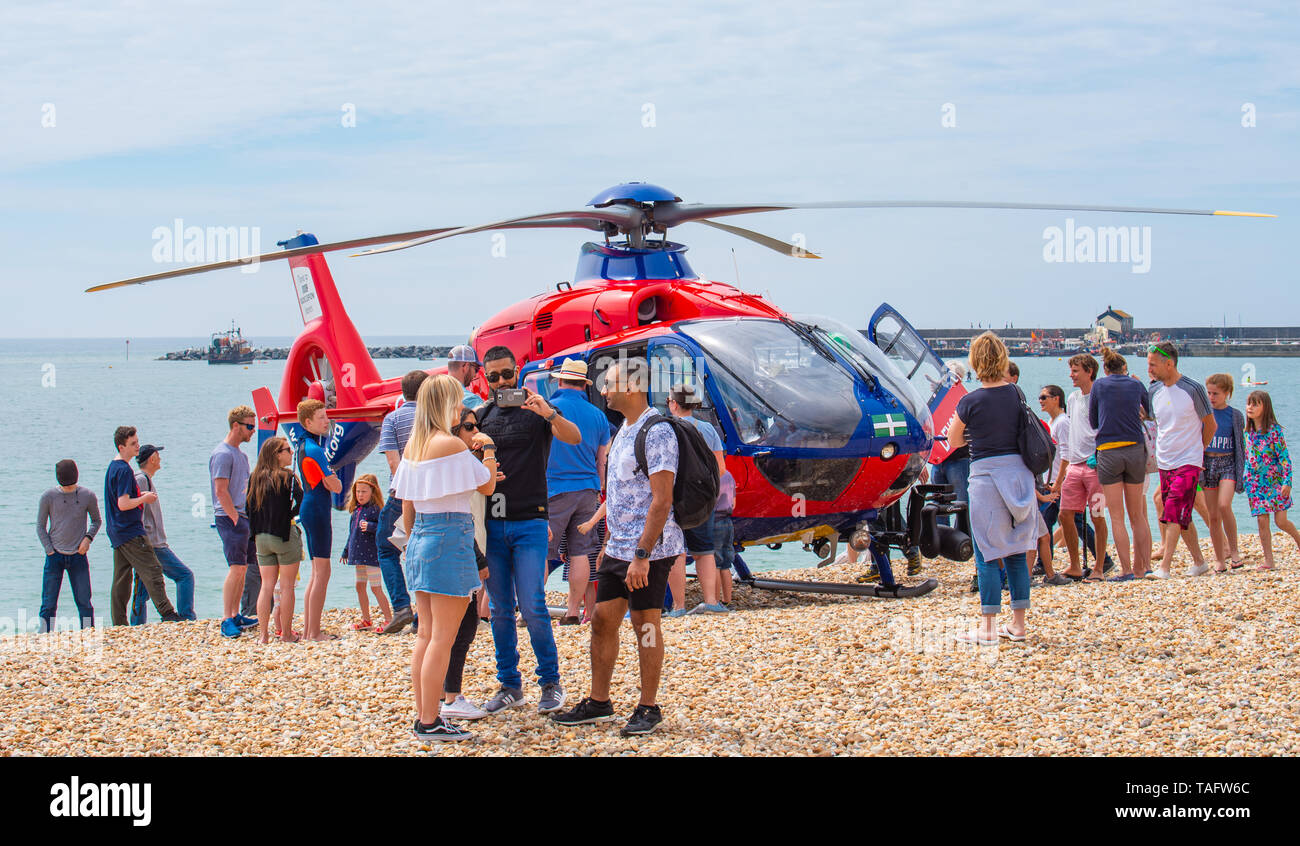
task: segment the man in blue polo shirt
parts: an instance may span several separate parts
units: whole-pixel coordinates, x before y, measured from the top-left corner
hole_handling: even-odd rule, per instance
[[[578,359],[565,359],[558,373],[558,388],[548,401],[568,420],[576,424],[582,437],[578,444],[569,444],[557,439],[552,441],[547,467],[548,513],[550,536],[548,560],[559,558],[559,548],[562,540],[567,548],[563,574],[569,584],[568,606],[560,625],[580,624],[579,605],[584,606],[589,617],[594,609],[595,557],[599,553],[598,534],[593,530],[583,533],[579,527],[590,520],[600,507],[606,455],[611,436],[608,421],[604,413],[587,400],[585,393],[589,381],[587,363]]]

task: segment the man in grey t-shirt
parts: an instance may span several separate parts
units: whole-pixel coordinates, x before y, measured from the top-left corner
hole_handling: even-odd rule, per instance
[[[197,620],[194,610],[194,590],[195,582],[193,573],[176,555],[169,547],[163,526],[161,502],[157,500],[142,506],[142,518],[147,537],[162,567],[163,575],[174,582],[177,595],[176,610],[185,620]],[[137,484],[141,491],[157,491],[152,479],[161,466],[161,451],[165,447],[148,444],[141,447],[136,460],[140,469],[135,475]],[[142,625],[146,620],[147,589],[137,576],[130,620],[130,625]]]
[[[239,405],[228,412],[228,434],[212,451],[209,463],[216,528],[221,539],[228,569],[223,588],[222,635],[237,638],[241,630],[257,626],[256,605],[261,584],[255,545],[245,507],[250,471],[249,462],[239,447],[252,439],[256,431],[256,411],[245,405]]]
[[[64,573],[68,574],[82,628],[93,627],[93,611],[87,552],[102,523],[97,499],[94,493],[78,484],[78,468],[72,459],[64,459],[56,463],[57,487],[47,490],[42,496],[38,508],[37,535],[46,554],[43,578],[40,617],[42,632],[51,630]],[[87,517],[91,523],[87,529]]]

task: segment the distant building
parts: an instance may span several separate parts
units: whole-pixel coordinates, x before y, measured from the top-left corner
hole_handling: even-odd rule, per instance
[[[1108,309],[1096,318],[1096,325],[1105,328],[1110,334],[1127,336],[1133,334],[1133,316],[1123,311],[1117,310],[1108,305]]]

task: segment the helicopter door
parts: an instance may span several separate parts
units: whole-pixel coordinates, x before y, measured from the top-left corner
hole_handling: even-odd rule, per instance
[[[649,401],[660,413],[668,415],[667,401],[672,388],[678,385],[690,385],[701,400],[701,404],[692,415],[708,422],[721,434],[722,428],[704,383],[704,374],[694,355],[682,345],[666,339],[656,338],[650,341],[648,347],[648,359],[651,370],[651,386]]]
[[[966,392],[964,388],[920,334],[890,304],[884,303],[876,310],[869,321],[868,338],[879,347],[911,383],[919,395],[924,398],[934,417],[935,435],[944,436],[955,412],[956,403]],[[949,452],[946,440],[935,440],[930,457],[931,464],[942,461]]]

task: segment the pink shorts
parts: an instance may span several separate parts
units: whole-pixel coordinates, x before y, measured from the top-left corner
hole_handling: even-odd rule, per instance
[[[1062,511],[1082,512],[1088,510],[1090,503],[1104,503],[1104,493],[1096,470],[1081,463],[1068,466],[1062,485],[1060,507]]]
[[[1190,526],[1197,490],[1202,468],[1194,465],[1185,465],[1172,470],[1159,470],[1160,490],[1162,501],[1161,523],[1177,523],[1181,529],[1186,529]]]

